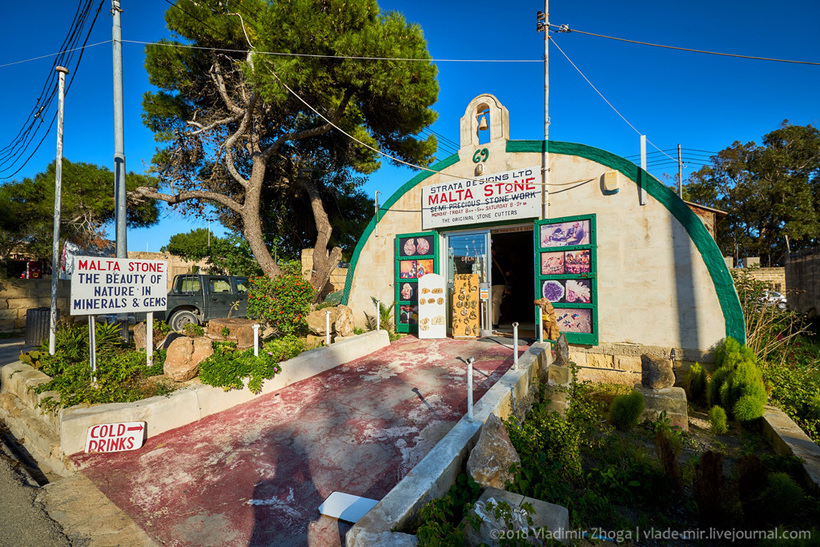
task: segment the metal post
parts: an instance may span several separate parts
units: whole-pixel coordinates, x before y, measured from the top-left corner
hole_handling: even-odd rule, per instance
[[[678,144],[678,194],[681,199],[683,198],[682,193],[682,155],[681,146],[682,145]]]
[[[541,309],[537,307],[537,314],[538,322],[537,320],[538,332],[538,337],[539,343],[544,343],[543,334],[543,314]]]
[[[90,359],[91,377],[92,383],[96,383],[96,339],[95,318],[92,314],[88,316],[89,328],[89,339]]]
[[[519,322],[512,322],[513,330],[513,338],[514,356],[514,360],[513,369],[517,370],[518,368],[519,353],[518,348],[518,330]]]
[[[146,325],[146,350],[147,366],[150,367],[153,365],[153,356],[154,344],[153,337],[154,319],[154,315],[153,311],[147,312]]]
[[[116,254],[117,258],[127,258],[126,221],[126,178],[124,144],[123,82],[121,17],[120,0],[112,0],[112,13],[113,19],[112,38],[113,60],[113,91],[115,146],[114,162],[115,188],[115,220]],[[128,340],[128,315],[119,313],[118,318],[122,325],[121,335],[123,339]]]
[[[331,311],[326,309],[326,346],[329,346],[331,344],[330,319]]]
[[[253,324],[252,326],[254,333],[254,356],[258,357],[259,353],[259,331],[260,325],[258,324]]]
[[[380,192],[379,191],[375,191],[375,228],[374,226],[375,237],[378,237],[378,232],[379,212],[379,196]]]
[[[473,421],[473,366],[474,358],[470,357],[467,361],[468,365],[467,372],[467,386],[468,390],[467,395],[467,415],[469,421]]]
[[[550,119],[549,116],[549,10],[549,0],[544,0],[544,13],[538,13],[537,29],[544,32],[544,141],[544,145],[542,155],[542,205],[541,218],[544,219],[548,218],[548,195],[547,186],[548,182],[549,162],[548,144]]]
[[[645,180],[644,182],[645,173],[647,168],[646,145],[646,136],[641,134],[640,139],[641,167],[643,172],[640,177],[641,182],[639,186],[639,203],[641,206],[646,205],[646,198],[644,188]]]
[[[380,329],[380,300],[376,299],[376,330],[379,331]]]
[[[51,291],[50,314],[49,345],[49,354],[54,356],[56,349],[57,307],[57,295],[60,266],[59,261],[60,254],[59,250],[61,207],[62,167],[63,141],[65,76],[68,72],[66,68],[57,66],[55,70],[59,73],[57,144],[55,166],[55,185],[54,208]]]

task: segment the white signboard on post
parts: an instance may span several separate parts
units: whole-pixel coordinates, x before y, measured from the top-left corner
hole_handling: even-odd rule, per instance
[[[472,179],[451,179],[422,188],[422,228],[426,230],[436,228],[516,220],[541,217],[542,188],[540,182],[540,166],[517,169]]]
[[[167,262],[155,260],[107,258],[82,256],[75,256],[70,294],[70,315],[89,315],[149,312],[165,310],[167,306]]]
[[[125,422],[127,423],[98,424],[88,428],[85,452],[114,452],[135,450],[142,447],[145,438],[146,422]]]
[[[431,339],[446,338],[446,298],[445,279],[442,275],[429,273],[419,279],[418,284],[419,296],[419,330],[418,335],[420,339]]]

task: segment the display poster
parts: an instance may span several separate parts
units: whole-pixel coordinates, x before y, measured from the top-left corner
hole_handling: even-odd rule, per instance
[[[75,256],[70,288],[70,315],[93,315],[161,311],[167,308],[167,262],[154,260],[106,258],[82,256]]]
[[[583,219],[582,220],[544,224],[540,226],[540,247],[559,247],[579,245],[588,245],[590,242],[590,221]]]
[[[428,274],[419,280],[418,285],[419,291],[418,306],[419,328],[418,336],[422,339],[446,338],[446,325],[445,278],[438,274]]]
[[[449,179],[422,188],[422,221],[423,229],[427,229],[533,218],[541,216],[542,194],[540,166],[526,168],[516,169],[472,179]]]
[[[420,256],[431,255],[434,251],[434,236],[424,236],[422,237],[418,237],[400,238],[399,247],[400,257]]]
[[[452,297],[452,329],[454,338],[476,338],[479,334],[479,289],[478,284],[479,278],[478,274],[456,274],[454,278],[454,285]]]

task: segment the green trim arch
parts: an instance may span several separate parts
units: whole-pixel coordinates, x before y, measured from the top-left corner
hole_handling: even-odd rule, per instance
[[[633,163],[626,159],[601,149],[581,144],[558,141],[528,140],[509,140],[506,146],[506,153],[547,153],[581,157],[618,171],[630,180],[643,187],[646,192],[664,206],[684,227],[701,255],[714,285],[725,323],[726,336],[731,336],[743,344],[746,340],[745,325],[742,309],[732,278],[716,243],[694,212],[673,192],[654,177]],[[401,186],[379,210],[387,210],[408,191],[433,174],[459,162],[458,154],[454,154],[432,166],[431,170],[420,173]],[[362,249],[375,228],[374,218],[363,233],[351,259],[342,300],[347,305],[357,262]]]

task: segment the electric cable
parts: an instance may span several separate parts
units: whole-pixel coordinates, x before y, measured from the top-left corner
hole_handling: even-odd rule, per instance
[[[711,55],[774,62],[820,66],[820,62],[804,61],[736,54],[719,52],[659,44],[622,38],[605,35],[584,31],[569,28],[569,25],[560,25],[550,24],[551,30],[562,33],[577,33],[612,40],[660,48]]]

